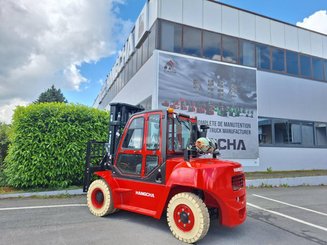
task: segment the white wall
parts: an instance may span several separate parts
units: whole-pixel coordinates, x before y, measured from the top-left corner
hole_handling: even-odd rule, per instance
[[[205,15],[203,14],[203,22],[202,24],[204,29],[217,32],[221,32],[222,26],[222,6],[218,4],[211,2],[207,1],[203,1],[203,13],[206,13]]]
[[[327,115],[326,111],[327,99],[327,83],[299,78],[285,75],[281,75],[262,71],[257,71],[258,108],[258,115],[267,117],[280,118],[294,119],[312,121],[318,121],[327,122]]]
[[[149,27],[150,29],[152,25],[153,25],[157,18],[158,14],[158,1],[156,0],[150,0],[148,3],[148,17]]]
[[[183,24],[242,38],[255,41],[262,43],[312,55],[320,57],[327,58],[327,36],[322,34],[315,33],[310,31],[257,15],[241,10],[217,3],[211,2],[207,0],[157,0],[161,3],[158,6],[158,17],[164,19]]]
[[[256,167],[245,167],[245,171],[265,171],[269,168],[272,168],[273,171],[280,170],[299,170],[322,169],[327,169],[327,149],[321,148],[293,148],[271,147],[259,147],[260,166]]]
[[[246,12],[239,11],[239,36],[244,38],[245,39],[253,41],[255,41],[256,24],[256,20],[254,15]]]
[[[146,62],[134,76],[116,96],[112,102],[121,102],[135,105],[141,102],[145,99],[152,95],[155,89],[157,76],[156,60],[155,55],[152,55],[150,59]]]

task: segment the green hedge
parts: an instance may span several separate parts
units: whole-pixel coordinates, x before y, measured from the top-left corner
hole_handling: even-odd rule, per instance
[[[7,158],[5,160],[5,172],[9,186],[22,188],[31,187],[65,187],[71,185],[79,185],[82,183],[86,152],[86,144],[88,140],[106,141],[108,136],[108,131],[109,113],[95,109],[80,105],[57,103],[43,103],[39,104],[33,104],[26,107],[17,107],[14,113],[12,125],[11,142]]]

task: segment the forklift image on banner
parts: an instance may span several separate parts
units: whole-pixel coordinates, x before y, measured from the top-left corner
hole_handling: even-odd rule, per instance
[[[218,222],[225,226],[232,227],[242,224],[246,218],[246,194],[244,173],[241,164],[219,159],[216,141],[206,138],[208,126],[202,125],[198,128],[197,119],[184,114],[176,113],[173,109],[145,111],[140,107],[121,103],[112,103],[110,111],[109,142],[98,142],[92,141],[88,142],[83,192],[87,192],[87,202],[90,212],[97,216],[105,216],[113,213],[121,209],[160,219],[166,212],[168,225],[173,235],[178,239],[187,243],[197,242],[207,234],[210,224],[210,217],[218,217]],[[98,176],[91,184],[92,175]]]

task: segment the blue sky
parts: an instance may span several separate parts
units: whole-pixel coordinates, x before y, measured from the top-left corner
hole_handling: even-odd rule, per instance
[[[102,86],[99,82],[100,80],[104,81],[111,68],[115,62],[116,58],[116,55],[112,55],[112,56],[101,58],[98,62],[89,64],[87,63],[83,64],[80,68],[81,74],[89,80],[91,84],[87,84],[88,89],[83,88],[81,92],[68,90],[63,90],[65,96],[69,102],[77,103],[81,103],[86,105],[93,106],[92,105]],[[134,24],[146,1],[144,0],[128,0],[125,4],[121,4],[117,6],[120,17],[124,20],[129,20]],[[119,49],[124,45],[125,39],[127,39],[126,35],[124,40],[123,38],[117,45]]]
[[[308,17],[318,10],[327,10],[327,0],[269,0],[271,1],[263,0],[224,0],[219,2],[225,3],[236,7],[264,15],[268,17],[283,21],[294,25],[298,22],[303,20],[306,17]]]
[[[30,0],[19,1],[1,0],[0,33],[0,121],[9,123],[14,109],[17,105],[27,105],[37,99],[38,95],[53,84],[62,90],[69,102],[92,105],[101,88],[101,82],[105,81],[106,77],[115,61],[117,53],[122,47],[146,1],[146,0],[68,0],[63,1],[53,0],[44,0],[40,1]],[[222,0],[221,2],[295,25],[298,23],[305,28],[314,29],[327,34],[327,0],[275,0],[271,1],[255,0]]]

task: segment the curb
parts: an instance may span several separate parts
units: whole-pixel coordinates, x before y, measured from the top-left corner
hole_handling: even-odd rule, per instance
[[[81,195],[86,194],[81,190],[83,189],[73,189],[75,190],[70,190],[52,191],[37,192],[23,193],[18,193],[4,194],[0,194],[0,199],[14,198],[25,197],[40,197],[38,196],[45,197],[51,196],[66,195],[70,195],[72,196],[77,195]]]
[[[305,177],[281,178],[264,179],[246,180],[246,187],[276,187],[283,186],[287,187],[296,186],[301,186],[306,185],[310,186],[327,185],[327,176],[309,176]],[[14,198],[27,197],[45,197],[63,195],[72,195],[70,196],[79,195],[83,195],[87,194],[83,192],[82,189],[75,189],[73,190],[50,191],[38,192],[22,193],[0,194],[0,199]]]
[[[250,180],[246,180],[246,186],[249,187],[271,187],[286,186],[284,187],[293,186],[301,186],[306,185],[310,186],[327,185],[327,176],[305,176],[307,177],[302,177],[282,178],[261,179]]]

